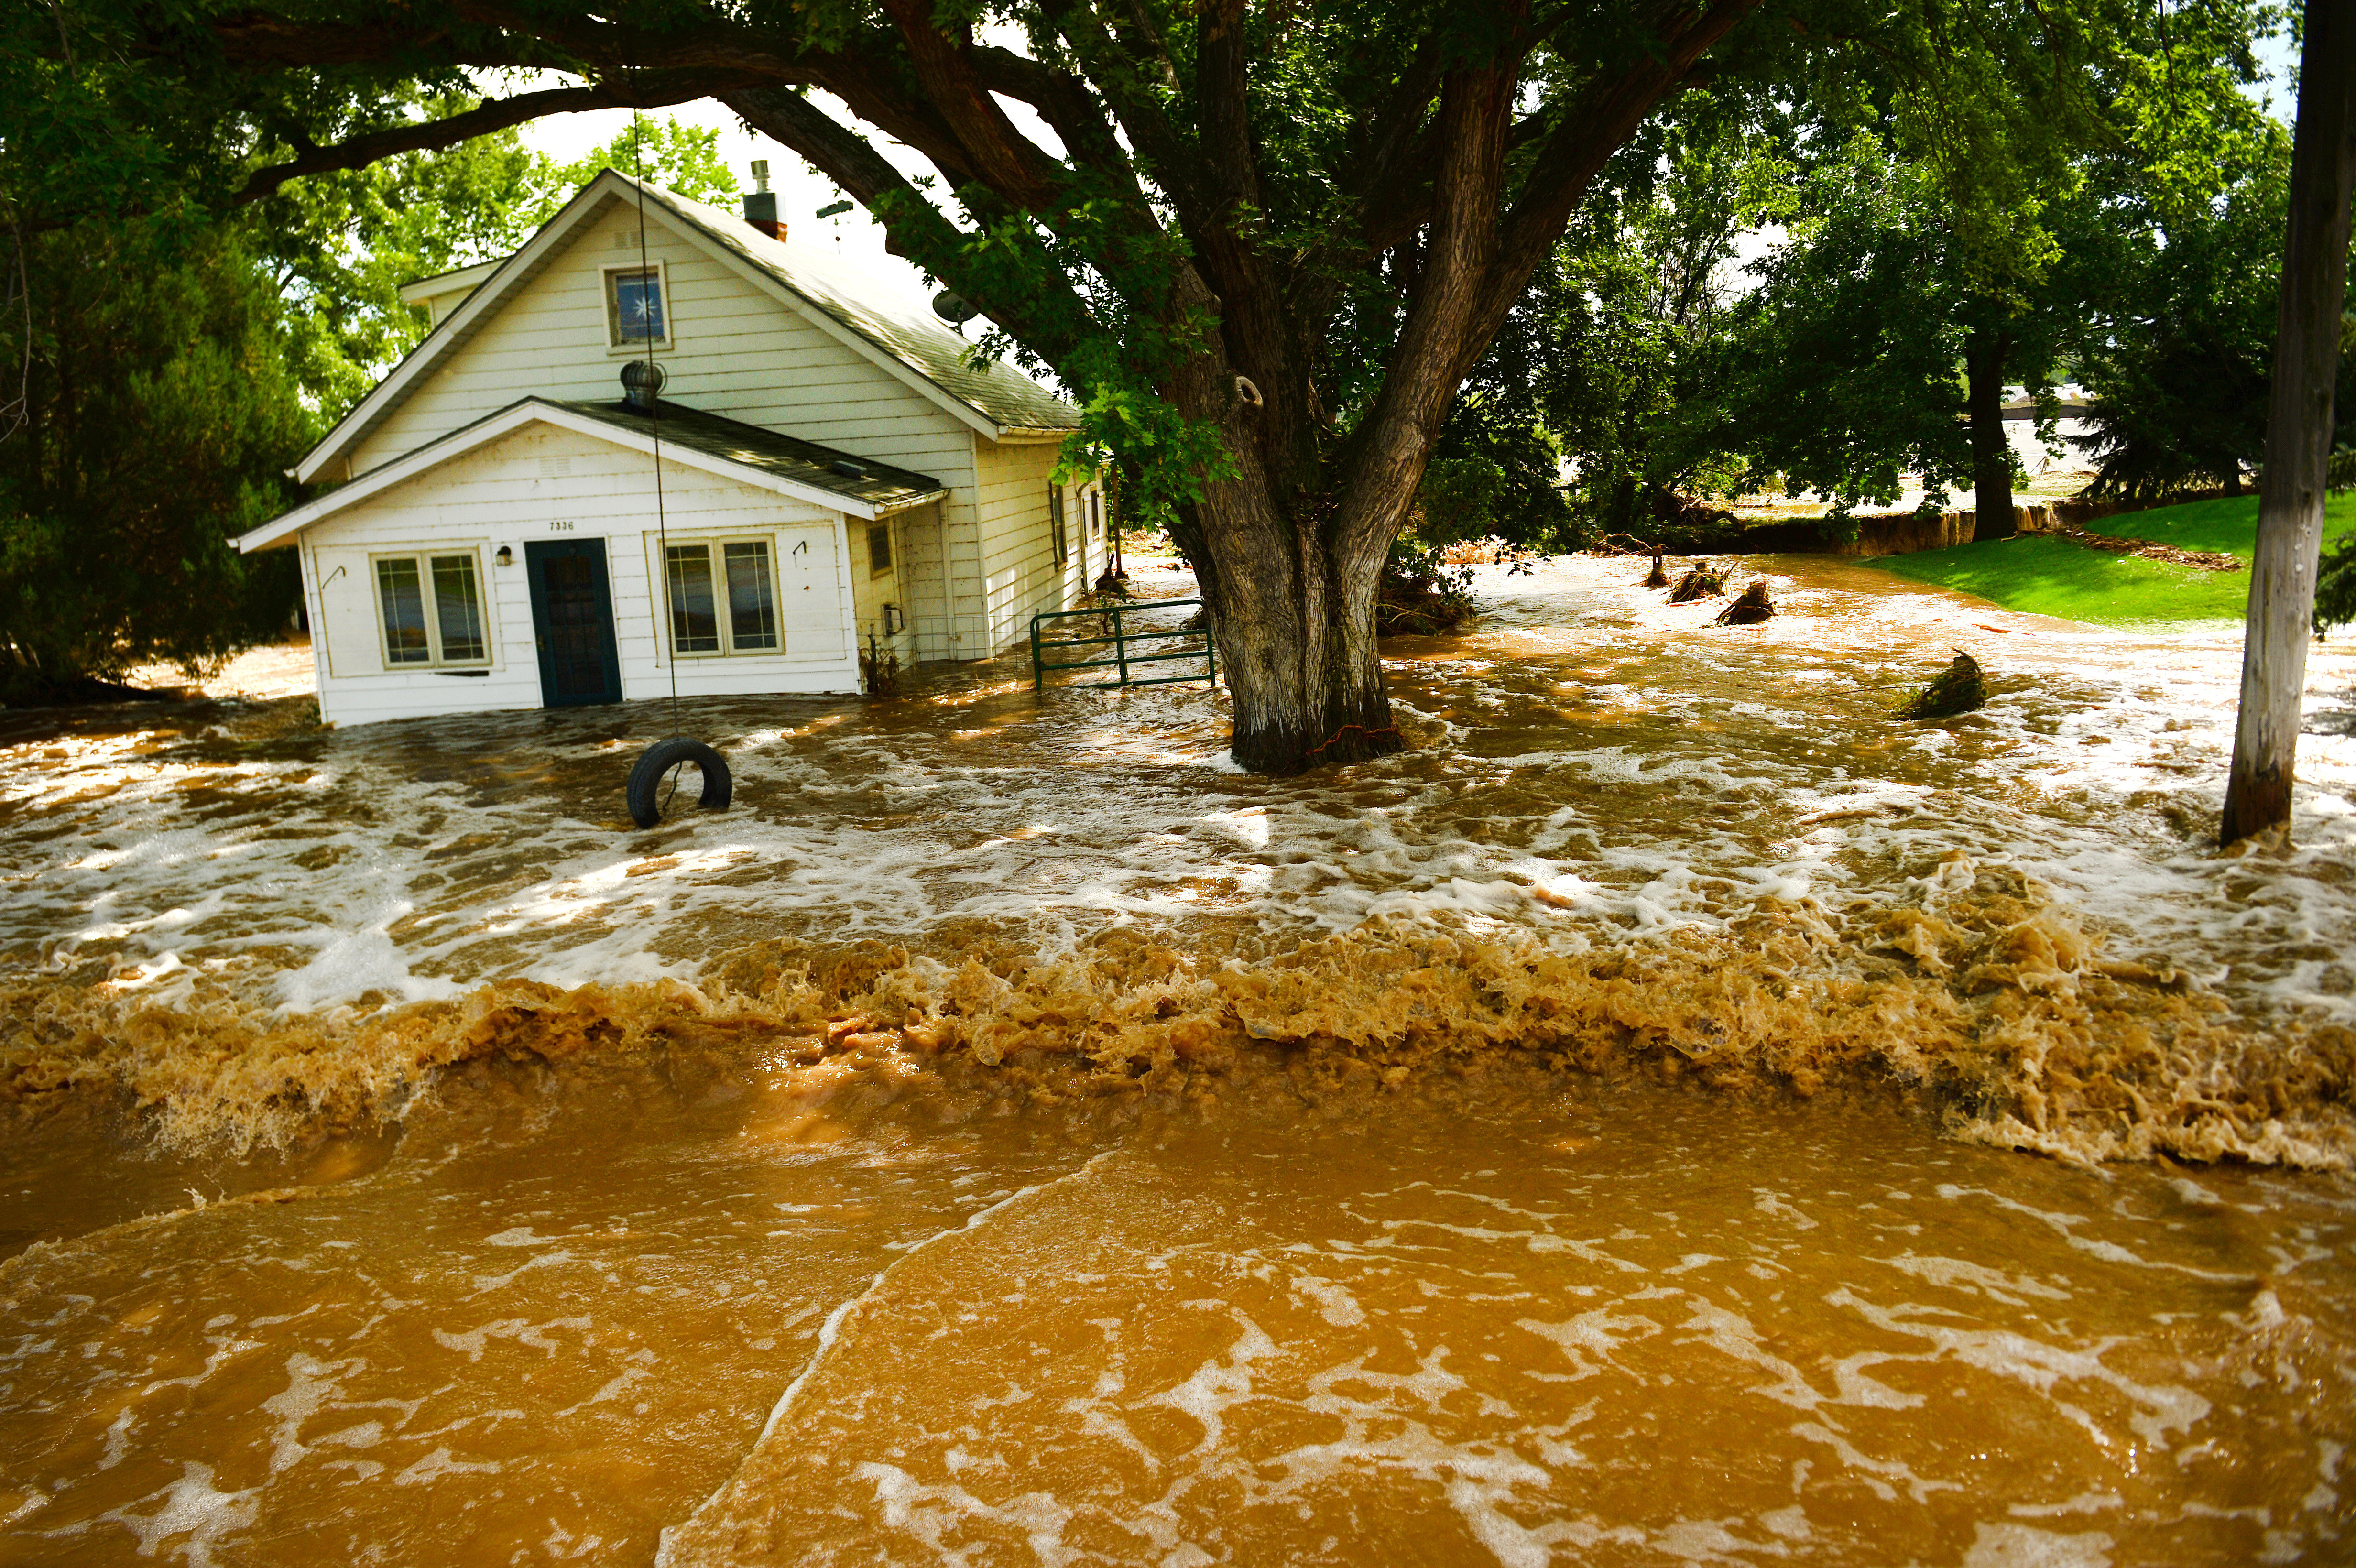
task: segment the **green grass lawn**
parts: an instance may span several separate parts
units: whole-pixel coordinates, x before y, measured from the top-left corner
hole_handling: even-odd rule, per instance
[[[2008,609],[2101,624],[2123,624],[2242,619],[2246,612],[2248,571],[2215,572],[2094,550],[2062,539],[2027,535],[1933,551],[1872,559],[1868,564],[1904,578],[1973,594]],[[2253,552],[2258,505],[2255,496],[2195,502],[2099,519],[2087,531],[2162,542],[2186,549],[2230,553],[2248,563]],[[2356,492],[2330,496],[2327,504],[2326,541],[2356,528]]]

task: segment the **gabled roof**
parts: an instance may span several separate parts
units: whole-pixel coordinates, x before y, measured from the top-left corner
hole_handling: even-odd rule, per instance
[[[966,340],[936,320],[921,301],[898,298],[825,251],[773,240],[733,215],[648,185],[642,190],[649,217],[668,216],[675,231],[933,403],[993,441],[1029,432],[1045,435],[1077,428],[1076,410],[1009,365],[994,363],[975,368],[965,366]],[[322,478],[501,309],[505,303],[562,255],[577,237],[617,202],[635,208],[642,191],[638,181],[609,169],[599,174],[519,250],[495,265],[485,279],[295,467],[295,477],[308,484]],[[402,293],[423,298],[460,287],[461,273],[407,284]]]
[[[413,304],[425,304],[443,297],[462,298],[498,271],[502,261],[497,260],[448,272],[431,276],[403,284],[396,292],[404,303]]]
[[[972,345],[939,321],[924,300],[900,297],[828,250],[776,240],[729,212],[648,186],[649,203],[666,207],[701,235],[737,254],[769,279],[859,338],[894,357],[905,369],[986,417],[1002,432],[1067,432],[1079,427],[1077,410],[1012,366],[996,361],[969,368],[964,357]]]
[[[659,410],[659,443],[664,458],[824,507],[872,519],[941,498],[948,489],[932,477],[665,400]],[[273,519],[236,539],[241,553],[269,548],[360,502],[537,421],[570,430],[652,454],[657,443],[657,421],[623,405],[529,397],[456,430]]]

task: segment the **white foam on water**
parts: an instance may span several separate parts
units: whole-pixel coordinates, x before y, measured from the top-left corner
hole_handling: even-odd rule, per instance
[[[460,994],[463,988],[453,981],[419,976],[387,931],[390,920],[408,912],[402,908],[382,923],[332,937],[305,966],[287,974],[280,983],[280,1004],[289,1011],[307,1011],[375,990],[404,1002],[444,998]]]
[[[2058,1534],[2019,1524],[1976,1524],[1974,1542],[1964,1559],[1963,1568],[2112,1568],[2112,1537],[2102,1533]]]
[[[189,1568],[217,1568],[215,1551],[230,1547],[238,1534],[251,1528],[257,1518],[259,1488],[225,1492],[216,1488],[214,1467],[198,1461],[182,1461],[180,1477],[134,1503],[99,1515],[101,1520],[122,1526],[138,1541],[138,1556],[153,1559],[168,1544],[172,1556],[185,1559]],[[152,1502],[157,1507],[141,1512]]]
[[[2037,633],[1987,654],[2048,684],[2008,691],[1960,725],[1837,731],[1815,755],[1760,739],[1825,731],[1821,692],[1877,672],[1955,613],[1941,594],[1802,587],[1764,639],[1701,630],[1608,577],[1621,562],[1564,561],[1483,580],[1494,602],[1462,657],[1400,662],[1398,710],[1419,730],[1421,749],[1351,770],[1351,809],[1333,811],[1321,782],[1208,778],[1183,732],[1215,736],[1222,709],[1175,688],[1052,696],[1010,718],[1036,746],[963,752],[928,733],[875,729],[851,706],[744,727],[734,741],[740,807],[668,834],[657,853],[523,791],[460,805],[466,756],[530,757],[549,720],[497,717],[329,736],[308,779],[264,765],[137,760],[117,742],[91,742],[66,769],[102,791],[77,806],[88,829],[4,859],[24,897],[0,914],[0,942],[32,942],[59,961],[94,943],[200,961],[289,942],[314,954],[283,983],[287,1006],[324,1007],[369,992],[412,1000],[507,973],[559,983],[691,976],[713,931],[806,922],[833,936],[896,935],[957,918],[1003,923],[1053,950],[1108,923],[1183,923],[1217,910],[1320,932],[1370,919],[1514,921],[1583,942],[1718,929],[1757,900],[1832,899],[1960,849],[2048,881],[2126,949],[2163,952],[2255,1002],[2356,1019],[2356,982],[2329,955],[2356,945],[2356,892],[2322,871],[2356,853],[2356,741],[2316,736],[2302,752],[2299,848],[2282,863],[2226,860],[2162,819],[2211,812],[2237,669],[2224,640],[2063,630],[1988,611],[1973,614]],[[1571,675],[1666,713],[1708,715],[1714,731],[1530,723],[1521,709]],[[1939,782],[1907,776],[1907,747],[1993,732],[2007,747]],[[1629,793],[1726,806],[1633,835],[1618,803]],[[198,789],[227,803],[273,791],[273,809],[187,825],[178,803]],[[1149,740],[1195,763],[1092,767],[1088,758]],[[412,776],[408,737],[432,735],[444,778]],[[2317,690],[2352,677],[2356,659],[2319,648]],[[1659,624],[1635,637],[1594,624],[1633,608]],[[1506,886],[1537,885],[1569,906],[1517,906]],[[1900,748],[1871,759],[1843,748],[1879,732]],[[988,686],[927,701],[951,715]],[[444,865],[484,884],[455,897]],[[2220,889],[2255,874],[2255,891],[2227,901]],[[2141,684],[2173,661],[2168,690]]]

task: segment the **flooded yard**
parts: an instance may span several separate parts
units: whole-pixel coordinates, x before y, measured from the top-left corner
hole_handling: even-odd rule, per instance
[[[2356,655],[2318,647],[2290,840],[2216,850],[2239,629],[2133,634],[2036,621],[1826,559],[1760,559],[1784,613],[1740,629],[1636,588],[1642,562],[1579,559],[1483,571],[1471,633],[1385,646],[1407,752],[1341,773],[1269,782],[1226,761],[1224,699],[1196,688],[1032,692],[1027,656],[925,676],[904,699],[699,699],[679,723],[728,754],[736,805],[631,831],[621,780],[672,719],[660,704],[318,731],[296,695],[9,715],[0,731],[0,1550],[10,1561],[1187,1563],[1240,1562],[2145,1563],[2343,1562],[2356,1547]],[[1933,723],[1893,714],[1960,647],[1989,671],[1988,708]]]

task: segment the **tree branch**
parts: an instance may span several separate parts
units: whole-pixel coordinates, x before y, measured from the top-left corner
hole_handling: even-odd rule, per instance
[[[964,152],[976,177],[1016,208],[1044,207],[1054,180],[1054,166],[1044,153],[1016,129],[972,68],[969,36],[947,34],[934,24],[932,6],[924,0],[883,0],[884,12],[894,24],[925,96]]]
[[[1077,342],[1075,327],[1091,318],[1086,302],[1068,284],[1043,289],[1033,280],[1022,298],[991,286],[988,280],[970,276],[958,263],[969,237],[859,133],[840,123],[798,94],[778,89],[751,88],[723,95],[722,101],[749,124],[795,151],[865,208],[885,229],[887,251],[909,259],[948,283],[994,322],[1052,365],[1066,364]],[[1054,317],[1064,315],[1068,325],[1057,325]]]
[[[1451,70],[1444,75],[1436,133],[1442,157],[1434,182],[1434,216],[1403,326],[1378,398],[1346,454],[1333,526],[1335,549],[1348,571],[1370,571],[1389,543],[1462,377],[1458,366],[1472,334],[1499,241],[1495,215],[1504,192],[1507,140],[1518,90],[1520,53],[1508,48],[1508,56],[1481,69]]]
[[[1697,11],[1690,0],[1674,0],[1662,7],[1657,52],[1648,50],[1614,78],[1593,82],[1555,126],[1537,155],[1534,172],[1503,221],[1500,245],[1483,294],[1475,334],[1477,345],[1457,372],[1460,380],[1503,323],[1537,267],[1558,240],[1589,186],[1620,147],[1625,144],[1662,99],[1678,88],[1702,55],[1759,5],[1762,0],[1713,0]]]
[[[327,146],[298,145],[298,155],[290,161],[255,169],[230,203],[239,207],[273,195],[287,182],[305,176],[357,168],[398,154],[442,148],[547,115],[616,107],[655,107],[686,101],[710,95],[712,78],[698,72],[691,81],[673,77],[652,88],[642,78],[626,96],[605,85],[547,90],[484,103],[476,109],[444,118],[360,134]]]

